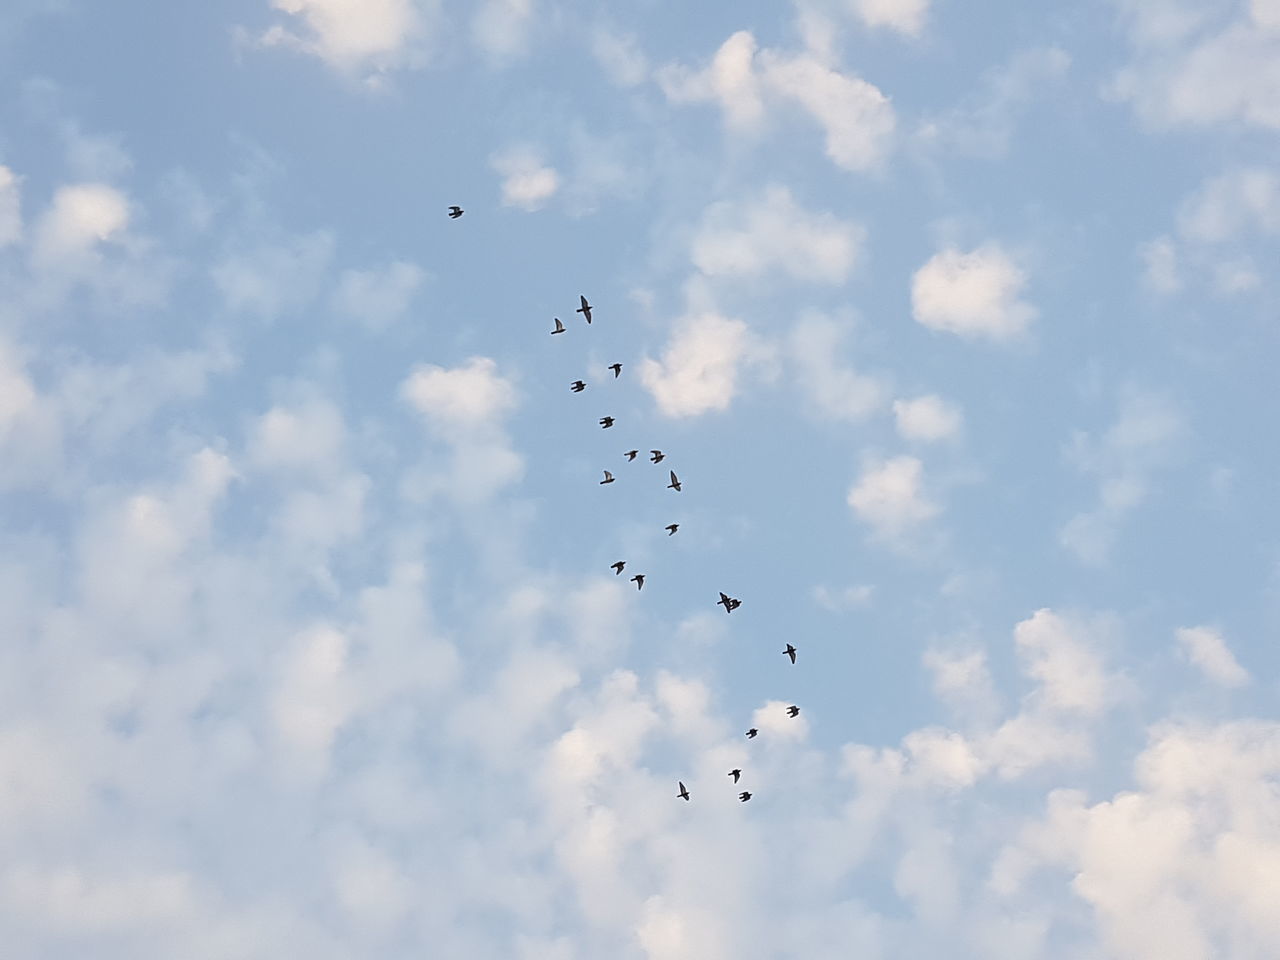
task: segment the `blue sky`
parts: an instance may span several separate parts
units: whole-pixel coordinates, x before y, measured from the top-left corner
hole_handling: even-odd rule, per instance
[[[794,957],[1242,960],[1280,955],[1279,528],[1275,500],[1280,5],[1274,0],[1095,0],[1061,10],[944,0],[793,0],[789,3],[595,5],[555,0],[242,0],[205,6],[22,0],[0,21],[0,924],[13,957],[461,957],[546,960]],[[743,601],[730,616],[714,603],[721,590]]]

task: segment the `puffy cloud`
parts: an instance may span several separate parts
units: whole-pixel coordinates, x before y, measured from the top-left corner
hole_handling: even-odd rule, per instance
[[[923,29],[930,5],[930,0],[851,0],[852,7],[856,15],[869,27],[884,27],[909,36],[917,36]]]
[[[752,32],[740,31],[730,36],[721,46],[706,69],[699,72],[676,66],[668,66],[658,71],[657,78],[667,98],[677,103],[713,100],[719,103],[731,128],[742,130],[757,127],[764,117],[765,111],[760,80],[757,76],[754,62],[758,46]]]
[[[1240,687],[1249,683],[1249,674],[1240,665],[1232,653],[1221,633],[1211,628],[1203,627],[1179,628],[1176,632],[1176,638],[1181,654],[1196,667],[1211,681],[1221,686],[1231,688]]]
[[[43,215],[37,231],[36,256],[40,261],[55,262],[64,257],[75,257],[90,250],[99,243],[115,238],[128,226],[130,215],[128,200],[121,192],[105,184],[93,183],[62,187],[57,190],[48,211]]]
[[[931,442],[956,438],[962,428],[963,418],[959,409],[936,395],[928,394],[909,400],[894,400],[893,407],[897,431],[903,439],[911,441]]]
[[[932,329],[950,332],[965,337],[986,337],[996,340],[1009,339],[1022,333],[1036,314],[1036,310],[1020,298],[1026,282],[1025,274],[998,245],[988,244],[965,254],[951,247],[935,255],[914,274],[912,285],[913,314],[917,322]]]
[[[757,201],[738,204],[725,202],[714,204],[708,208],[692,244],[693,261],[700,271],[711,277],[757,277],[772,269],[779,269],[795,279],[836,284],[844,282],[855,265],[865,241],[865,230],[860,226],[841,221],[830,213],[812,213],[799,207],[786,187],[773,186]]]
[[[1109,684],[1097,655],[1086,641],[1081,628],[1048,609],[1040,609],[1030,618],[1017,624],[1014,635],[1017,652],[1026,672],[1039,683],[1038,699],[1050,711],[1076,713],[1090,717],[1098,715],[1106,705]]]
[[[351,714],[354,704],[347,676],[348,642],[343,634],[329,627],[316,627],[295,638],[282,664],[278,685],[272,701],[272,715],[276,732],[282,743],[281,759],[289,766],[298,765],[301,773],[322,774],[327,770],[330,750],[338,730]]]
[[[887,388],[880,378],[861,374],[838,363],[839,346],[845,334],[846,326],[821,317],[810,317],[797,323],[789,338],[790,353],[797,368],[799,382],[814,410],[822,417],[856,422],[865,418],[884,403]]]
[[[848,494],[847,502],[861,520],[870,525],[881,537],[894,538],[938,515],[940,508],[925,496],[923,490],[923,464],[919,459],[909,456],[898,456],[893,458],[869,463]]]
[[[492,426],[516,406],[516,393],[512,384],[498,373],[496,362],[489,357],[472,357],[464,367],[446,368],[435,365],[418,365],[401,387],[401,396],[430,422],[450,431],[465,431]]]
[[[23,227],[21,215],[19,187],[19,180],[8,167],[0,165],[0,248],[17,242],[22,238]]]
[[[281,406],[274,407],[256,421],[250,438],[249,453],[252,462],[267,469],[312,471],[332,469],[339,459],[345,439],[345,426],[339,411],[328,402],[316,400],[292,409]]]
[[[713,411],[722,411],[728,408],[736,392],[740,364],[747,353],[749,337],[745,323],[712,312],[689,315],[678,322],[661,360],[645,359],[640,370],[642,382],[654,397],[661,412],[668,417],[690,417]]]
[[[495,154],[491,159],[492,168],[503,177],[502,196],[504,205],[518,207],[531,212],[541,208],[559,189],[560,179],[555,169],[545,165],[539,151],[527,145],[517,145]]]
[[[435,4],[420,4],[412,0],[272,0],[272,7],[305,22],[305,35],[300,36],[278,25],[265,32],[259,41],[268,46],[283,44],[298,48],[317,56],[339,70],[352,71],[365,69],[384,70],[394,67],[416,64],[421,58],[420,46],[429,26],[423,10],[433,8]]]
[[[1187,239],[1213,243],[1226,241],[1251,228],[1270,234],[1280,233],[1280,179],[1268,169],[1254,167],[1237,169],[1208,180],[1196,195],[1185,204],[1179,218],[1179,232]]]
[[[382,329],[393,324],[404,316],[423,282],[425,275],[423,270],[415,264],[402,261],[392,261],[383,268],[366,270],[345,270],[342,274],[332,300],[334,308],[342,314],[356,319],[371,329]]]

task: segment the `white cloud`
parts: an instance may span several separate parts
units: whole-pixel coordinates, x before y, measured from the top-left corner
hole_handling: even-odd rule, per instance
[[[1146,286],[1157,293],[1168,295],[1179,291],[1183,284],[1179,269],[1177,248],[1169,236],[1161,236],[1141,246],[1138,251],[1145,265],[1143,279]]]
[[[952,439],[958,436],[964,420],[959,409],[936,395],[929,394],[909,400],[894,400],[893,407],[897,432],[902,438],[909,441],[931,442]]]
[[[1193,198],[1185,203],[1179,217],[1179,230],[1184,238],[1209,243],[1219,243],[1233,238],[1251,228],[1269,234],[1280,233],[1280,179],[1268,169],[1255,167],[1237,169],[1208,180]]]
[[[749,336],[745,323],[711,312],[688,315],[678,322],[661,360],[644,359],[640,371],[641,380],[657,402],[659,410],[668,417],[690,417],[713,411],[725,411],[736,393],[740,365],[747,353]]]
[[[645,81],[651,71],[648,62],[634,35],[616,33],[604,27],[598,27],[593,33],[591,39],[591,51],[600,66],[615,84],[625,87],[634,87]]]
[[[341,313],[357,320],[371,329],[383,329],[395,323],[406,314],[425,277],[424,271],[415,264],[402,261],[392,261],[383,268],[375,268],[363,271],[350,269],[343,272],[333,297],[334,308]]]
[[[515,145],[493,155],[490,160],[492,168],[502,177],[502,196],[504,205],[519,207],[530,212],[540,209],[559,189],[560,179],[555,169],[546,165],[537,149],[527,145]]]
[[[1221,686],[1231,688],[1240,687],[1249,684],[1249,674],[1238,663],[1220,632],[1208,627],[1178,628],[1175,635],[1181,654],[1202,672],[1206,678]]]
[[[492,426],[516,407],[516,393],[512,384],[498,373],[495,361],[486,357],[472,357],[464,367],[446,368],[435,365],[418,365],[401,387],[401,396],[431,423],[449,431],[468,431]]]
[[[282,742],[281,760],[286,768],[295,768],[301,773],[313,775],[322,774],[327,770],[330,750],[337,733],[351,713],[354,703],[347,677],[348,642],[344,634],[324,626],[311,629],[294,638],[281,666],[281,673],[272,704],[272,715],[276,731]]]
[[[997,340],[1012,338],[1022,333],[1036,314],[1036,310],[1020,298],[1026,282],[1026,275],[998,245],[987,244],[966,254],[950,247],[935,255],[914,274],[912,285],[913,316],[921,325],[967,337],[986,337]]]
[[[474,16],[472,23],[473,35],[477,43],[489,56],[508,60],[524,52],[527,47],[529,30],[535,12],[533,0],[487,0]]]
[[[838,363],[839,348],[849,325],[819,317],[809,317],[797,323],[789,338],[790,351],[802,389],[813,409],[824,418],[856,422],[864,419],[884,403],[887,389],[881,378],[861,374]]]
[[[0,165],[0,247],[16,243],[22,238],[23,228],[20,204],[19,180],[8,167]]]
[[[923,490],[923,464],[919,459],[909,456],[898,456],[893,458],[870,463],[850,490],[846,501],[859,518],[871,526],[880,536],[892,539],[938,515],[941,509],[925,496]]]
[[[1049,609],[1040,609],[1030,618],[1017,624],[1014,635],[1017,652],[1026,673],[1040,683],[1036,697],[1050,711],[1075,713],[1088,717],[1097,716],[1105,707],[1108,694],[1108,681],[1098,657],[1084,638],[1082,629]]]
[[[321,58],[331,66],[342,71],[370,70],[379,71],[401,66],[413,66],[421,61],[421,45],[427,32],[429,14],[424,16],[425,11],[433,10],[434,4],[421,4],[411,0],[272,0],[272,8],[304,20],[306,27],[305,35],[300,36],[278,25],[265,32],[259,40],[265,45],[288,45],[304,50]]]
[[[327,401],[315,400],[296,408],[276,406],[259,418],[254,427],[249,441],[249,457],[256,465],[273,470],[329,471],[339,462],[345,440],[345,428],[340,412]]]
[[[930,5],[930,0],[849,0],[856,15],[869,27],[884,27],[909,36],[918,36],[923,29]]]
[[[692,258],[699,270],[708,276],[754,278],[776,268],[796,279],[833,284],[843,283],[856,263],[865,240],[865,230],[858,225],[844,222],[829,213],[810,212],[799,207],[786,187],[772,186],[756,202],[712,204],[705,212],[702,223],[692,242]]]
[[[43,216],[37,229],[36,258],[44,262],[55,262],[64,257],[75,257],[92,249],[95,245],[115,238],[127,227],[130,217],[129,203],[121,192],[107,185],[95,183],[61,187],[55,194],[50,207]]]
[[[760,81],[756,74],[754,61],[758,46],[754,37],[749,31],[740,31],[730,36],[718,50],[709,66],[699,73],[684,67],[668,66],[658,70],[657,79],[668,99],[678,103],[713,100],[719,103],[731,128],[742,131],[756,128],[764,118],[765,112]]]

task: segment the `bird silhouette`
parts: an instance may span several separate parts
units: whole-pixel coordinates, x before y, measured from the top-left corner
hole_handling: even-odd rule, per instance
[[[631,581],[636,583],[638,590],[642,589],[644,583],[645,577],[643,574],[637,574],[631,578]]]
[[[612,474],[608,471],[604,469],[604,479],[600,483],[601,485],[610,483],[614,482],[614,478]]]
[[[610,428],[614,423],[614,418],[610,416],[606,416],[599,420],[600,425],[605,429]]]
[[[580,300],[581,306],[575,311],[583,314],[588,324],[591,324],[592,320],[592,307],[585,296],[580,296]]]
[[[731,599],[728,608],[730,612],[736,609],[741,605],[741,600],[734,598],[736,599]]]
[[[668,488],[680,493],[682,487],[674,471],[670,471],[670,483],[668,484]]]
[[[792,705],[787,708],[787,712],[788,716],[793,718],[797,716],[800,711],[799,707],[795,705]]]
[[[758,730],[755,728],[750,728],[746,733],[746,737],[749,739],[754,739],[758,734]]]
[[[464,210],[458,206],[455,205],[450,207],[448,215],[450,218],[455,220],[463,215]]]
[[[730,612],[740,604],[740,601],[729,597],[724,593],[720,591],[720,599],[717,603],[724,606],[726,613]]]
[[[619,377],[622,369],[622,363],[614,363],[607,368],[614,371],[615,379]]]
[[[565,332],[565,327],[559,318],[554,318],[555,328],[551,333],[551,336]]]
[[[577,380],[571,383],[571,391],[576,393],[585,390],[586,384],[583,380]]]
[[[628,451],[624,454],[629,462],[634,460],[638,454],[638,450],[632,450]]]
[[[666,456],[659,450],[651,450],[651,462],[655,464],[660,463]]]
[[[678,797],[687,801],[690,799],[690,795],[682,781],[678,781],[679,790]]]
[[[668,531],[668,535],[671,536],[679,529],[679,523],[673,523],[664,528]]]
[[[740,802],[746,802],[750,800],[752,796],[751,792],[744,791],[739,794],[739,798]]]
[[[796,658],[797,650],[792,644],[788,643],[783,653],[789,657],[792,664],[796,664]]]
[[[611,564],[611,568],[615,570],[615,575],[620,575],[625,565],[625,561],[619,561]]]
[[[741,769],[736,768],[730,771],[729,771],[728,775],[732,777],[735,784],[738,783],[741,773]]]

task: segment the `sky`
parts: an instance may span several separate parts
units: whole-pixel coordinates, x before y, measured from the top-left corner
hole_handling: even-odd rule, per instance
[[[595,4],[573,0],[230,0],[216,4],[12,0],[0,8],[0,921],[12,958],[733,960],[1273,960],[1280,944],[1280,510],[1276,505],[1280,202],[1280,1],[1090,0],[1069,4],[880,0]]]

